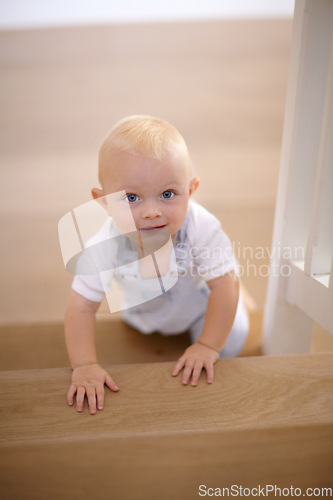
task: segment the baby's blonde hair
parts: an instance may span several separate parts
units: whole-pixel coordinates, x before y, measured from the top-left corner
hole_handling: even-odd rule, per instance
[[[176,128],[164,120],[147,115],[132,115],[119,121],[110,129],[101,145],[99,152],[99,179],[102,184],[103,177],[103,170],[109,164],[112,152],[116,151],[124,152],[134,155],[138,154],[150,158],[161,160],[168,154],[173,153],[181,156],[183,161],[185,161],[191,172],[191,163],[187,147],[183,138]]]

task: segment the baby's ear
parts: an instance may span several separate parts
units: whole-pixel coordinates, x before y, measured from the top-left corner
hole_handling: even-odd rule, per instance
[[[105,198],[103,190],[99,188],[92,188],[91,192],[92,196],[102,207],[103,208],[107,210],[108,209],[107,202]]]
[[[199,178],[197,177],[195,177],[191,179],[189,187],[189,195],[192,196],[199,186],[200,182]]]

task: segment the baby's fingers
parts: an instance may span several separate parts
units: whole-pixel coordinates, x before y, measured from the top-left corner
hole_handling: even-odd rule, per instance
[[[193,370],[192,379],[192,386],[196,386],[198,383],[199,379],[203,366],[203,362],[202,362],[198,360],[198,361],[195,362]]]
[[[213,363],[207,363],[205,366],[206,371],[207,375],[207,383],[209,383],[209,384],[213,382]]]
[[[83,410],[83,405],[85,393],[86,392],[84,387],[83,386],[79,386],[77,389],[76,398],[76,408],[78,412],[82,412]]]
[[[73,384],[72,384],[69,389],[67,395],[67,401],[68,405],[73,405],[74,401],[74,397],[76,393],[77,389],[77,387]]]
[[[107,374],[105,381],[105,383],[109,388],[111,390],[115,392],[116,392],[120,389],[119,388],[113,380],[111,376]]]
[[[90,414],[95,414],[96,412],[96,399],[95,388],[93,387],[88,387],[86,390],[88,403]]]
[[[191,376],[194,365],[194,362],[191,360],[187,360],[183,373],[182,382],[183,385],[187,385]]]
[[[185,364],[185,360],[183,358],[179,358],[172,372],[172,376],[177,376],[180,372],[184,366]]]
[[[102,410],[104,407],[104,386],[98,386],[96,389],[97,402],[97,406],[98,410]]]

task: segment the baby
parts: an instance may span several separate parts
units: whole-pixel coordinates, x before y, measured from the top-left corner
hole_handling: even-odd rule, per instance
[[[112,391],[120,390],[113,379],[97,362],[95,346],[95,316],[113,275],[131,291],[136,283],[141,293],[148,293],[145,300],[129,300],[122,313],[123,320],[146,335],[156,331],[168,336],[190,330],[191,344],[175,364],[171,375],[176,376],[182,371],[182,383],[197,386],[201,370],[205,369],[208,383],[213,383],[213,366],[220,357],[231,357],[239,355],[248,333],[248,316],[240,295],[236,260],[229,240],[217,219],[205,209],[190,199],[199,186],[199,179],[193,176],[190,158],[184,139],[172,125],[154,117],[137,115],[123,119],[110,130],[101,146],[99,154],[99,180],[102,188],[92,188],[92,195],[109,213],[108,221],[94,241],[106,241],[106,234],[124,235],[126,241],[120,255],[132,255],[122,267],[123,272],[117,274],[116,269],[102,273],[88,274],[77,272],[72,285],[72,291],[65,317],[65,336],[68,353],[72,368],[72,382],[67,395],[67,403],[73,406],[75,393],[77,411],[83,411],[84,396],[87,397],[90,413],[94,414],[104,406],[104,384]],[[158,294],[154,290],[154,279],[162,288]]]

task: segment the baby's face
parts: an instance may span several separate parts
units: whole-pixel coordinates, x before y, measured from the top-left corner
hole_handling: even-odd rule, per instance
[[[117,226],[122,231],[127,232],[134,222],[136,228],[143,236],[156,235],[160,232],[168,232],[172,237],[179,231],[183,224],[186,216],[189,198],[198,185],[198,179],[190,179],[190,169],[183,159],[169,155],[163,160],[152,159],[137,155],[132,155],[122,152],[113,153],[112,164],[105,172],[102,188],[105,196],[113,192],[113,207],[109,208]],[[130,215],[132,220],[128,221]]]

